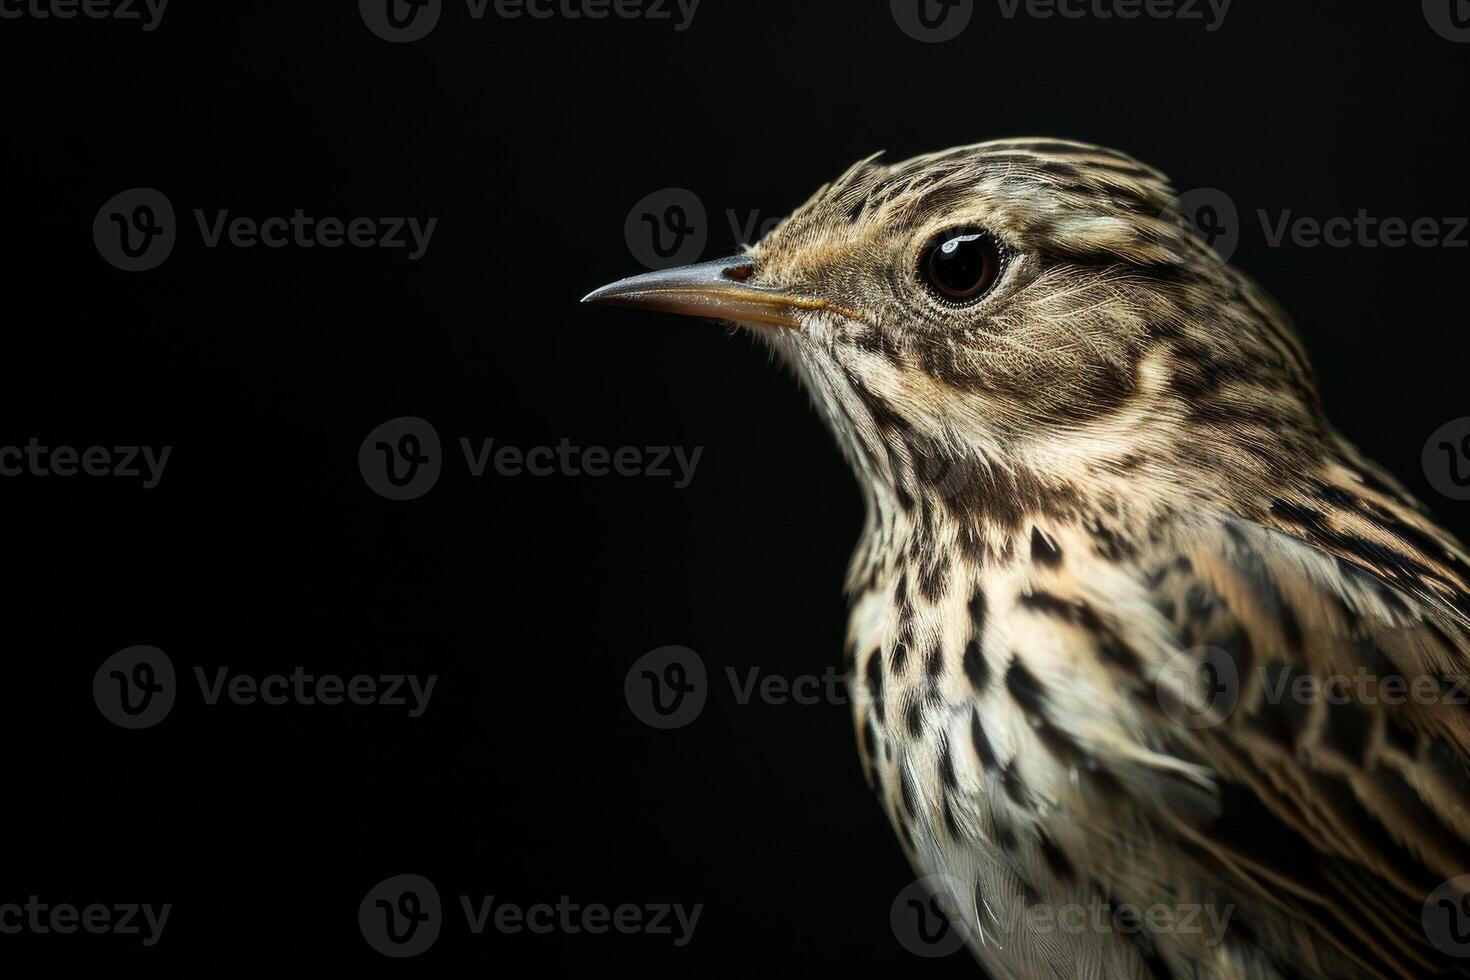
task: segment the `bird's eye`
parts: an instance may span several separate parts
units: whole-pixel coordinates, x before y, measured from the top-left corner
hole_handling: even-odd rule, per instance
[[[922,258],[922,271],[930,286],[944,298],[956,302],[968,302],[985,294],[998,279],[1001,264],[999,248],[991,236],[980,229],[943,233],[935,239]]]

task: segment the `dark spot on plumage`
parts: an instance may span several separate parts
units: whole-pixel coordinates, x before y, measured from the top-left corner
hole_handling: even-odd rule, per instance
[[[971,621],[973,634],[978,637],[982,634],[985,626],[987,611],[986,599],[982,591],[977,587],[972,594],[968,604],[968,610]]]
[[[1039,742],[1046,751],[1061,764],[1070,766],[1076,765],[1079,759],[1085,758],[1084,754],[1067,734],[1057,727],[1044,719],[1034,718],[1031,722],[1031,726]]]
[[[901,637],[895,641],[890,657],[890,668],[895,675],[903,672],[907,662],[908,650],[908,642],[906,638]]]
[[[900,794],[904,810],[911,818],[917,816],[917,811],[915,799],[915,793],[912,783],[912,778],[907,766],[900,766]]]
[[[1084,784],[1106,805],[1114,807],[1123,805],[1127,797],[1124,787],[1112,773],[1094,763],[1079,768],[1078,773]]]
[[[1041,898],[1037,888],[1024,875],[1016,874],[1016,882],[1024,905],[1029,907],[1040,904]]]
[[[1042,857],[1054,878],[1064,882],[1070,882],[1075,880],[1075,870],[1071,862],[1060,848],[1050,837],[1042,834],[1039,845]]]
[[[1044,711],[1044,689],[1040,682],[1018,658],[1013,656],[1005,676],[1005,684],[1009,693],[1026,714],[1033,716],[1042,716]]]
[[[1255,659],[1255,649],[1250,636],[1240,624],[1232,623],[1227,633],[1215,636],[1210,649],[1206,653],[1206,662],[1214,664],[1217,677],[1224,676],[1229,677],[1232,670],[1237,682],[1244,683],[1252,672]]]
[[[1454,792],[1462,801],[1470,799],[1470,773],[1467,773],[1465,762],[1452,746],[1440,738],[1427,738],[1418,756],[1420,762],[1442,786]]]
[[[1003,533],[1017,533],[1028,519],[1037,515],[1060,523],[1075,518],[1081,507],[1081,500],[1076,487],[1065,483],[1047,481],[1028,470],[1015,470],[969,465],[960,474],[947,467],[936,475],[940,503],[962,524],[988,523]]]
[[[1390,716],[1386,721],[1384,732],[1384,744],[1387,749],[1402,755],[1412,760],[1416,757],[1418,750],[1419,738],[1418,734],[1401,724]]]
[[[956,545],[962,558],[977,566],[983,564],[989,550],[988,545],[983,534],[977,528],[970,526],[962,526],[956,534]]]
[[[1105,631],[1099,636],[1096,649],[1098,657],[1103,663],[1115,666],[1131,674],[1138,675],[1142,674],[1142,660],[1138,653],[1123,639],[1110,631]]]
[[[910,701],[905,710],[905,724],[910,734],[916,737],[922,734],[923,728],[923,702],[917,698]]]
[[[871,761],[876,761],[878,753],[878,735],[873,713],[869,712],[863,727],[863,737],[865,753]]]
[[[844,371],[849,387],[871,417],[876,427],[885,434],[891,434],[907,430],[910,424],[881,396],[871,390],[856,373],[844,367]]]
[[[1312,497],[1343,509],[1356,509],[1363,501],[1356,497],[1345,492],[1342,488],[1326,483],[1317,483],[1312,488]]]
[[[938,766],[942,785],[947,789],[954,789],[957,784],[957,778],[950,743],[946,735],[941,744]]]
[[[1059,548],[1053,540],[1038,527],[1033,526],[1030,539],[1032,560],[1040,564],[1054,569],[1062,563],[1062,555]]]
[[[1015,851],[1018,846],[1016,835],[1010,823],[997,819],[992,829],[991,840],[997,846],[1007,851]]]
[[[988,684],[989,670],[981,645],[975,638],[967,643],[963,658],[963,664],[966,675],[976,692],[982,692]]]
[[[1094,553],[1104,560],[1116,563],[1132,558],[1136,553],[1136,548],[1113,530],[1105,525],[1099,520],[1095,519],[1089,523],[1087,529],[1092,539]]]
[[[947,796],[942,798],[941,805],[943,823],[950,837],[957,840],[963,836],[955,818],[950,800]]]
[[[920,592],[927,601],[936,602],[942,598],[945,592],[950,570],[943,551],[935,547],[931,553],[928,561],[920,565],[919,586]]]
[[[926,677],[931,681],[937,680],[943,673],[944,669],[943,647],[941,643],[937,641],[930,646],[925,658],[924,669]]]
[[[1080,601],[1069,601],[1045,591],[1023,593],[1019,598],[1019,604],[1024,608],[1063,619],[1091,632],[1099,632],[1102,627],[1101,621],[1091,607]]]
[[[857,643],[855,639],[845,645],[842,658],[842,665],[844,673],[852,673],[855,668]]]
[[[1133,931],[1130,936],[1141,959],[1153,980],[1174,980],[1174,974],[1163,957],[1154,938],[1146,931]]]
[[[895,487],[895,495],[902,510],[907,513],[912,511],[915,505],[915,500],[901,484]]]
[[[869,658],[866,669],[867,686],[877,720],[881,723],[884,719],[883,678],[883,667],[881,654],[875,650]]]
[[[1288,651],[1298,654],[1303,649],[1305,641],[1303,630],[1293,608],[1289,603],[1282,601],[1276,608],[1277,619],[1280,625],[1283,640]]]
[[[1395,501],[1413,510],[1417,511],[1421,509],[1419,503],[1403,491],[1395,487],[1391,486],[1370,469],[1354,471],[1366,488]]]
[[[1328,701],[1325,725],[1321,735],[1321,744],[1338,755],[1350,764],[1361,768],[1366,767],[1368,752],[1373,733],[1373,718],[1356,704],[1335,696]]]
[[[1427,619],[1422,623],[1425,629],[1438,643],[1449,659],[1458,659],[1458,651],[1462,648],[1463,640],[1457,641],[1451,638],[1444,628],[1432,620]]]
[[[1165,598],[1156,600],[1156,607],[1163,618],[1167,621],[1174,622],[1177,618],[1177,606],[1173,599]]]
[[[1002,768],[1002,784],[1007,796],[1015,803],[1020,806],[1029,807],[1024,781],[1019,771],[1016,761],[1013,759]]]
[[[998,761],[988,736],[985,731],[979,715],[978,709],[972,709],[972,716],[970,730],[972,745],[979,761],[984,769],[989,770],[995,768]]]
[[[1216,609],[1216,597],[1206,590],[1204,586],[1196,584],[1190,587],[1186,593],[1184,599],[1186,615],[1197,623],[1207,623],[1213,616]]]
[[[1289,751],[1294,751],[1299,737],[1309,722],[1312,708],[1311,697],[1300,697],[1302,682],[1298,679],[1308,675],[1294,666],[1281,663],[1271,663],[1262,668],[1263,696],[1255,711],[1246,717],[1246,724],[1253,730]]]
[[[1394,811],[1395,832],[1404,839],[1420,839],[1437,842],[1454,855],[1454,867],[1459,868],[1470,867],[1470,846],[1454,831],[1425,803],[1418,792],[1399,771],[1390,767],[1379,767],[1366,774],[1363,778],[1371,780],[1386,799],[1392,802]]]

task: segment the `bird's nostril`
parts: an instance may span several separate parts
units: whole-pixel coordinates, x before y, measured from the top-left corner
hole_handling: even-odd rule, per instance
[[[723,271],[723,275],[727,278],[737,282],[746,282],[754,275],[755,269],[753,263],[742,263],[727,268]]]

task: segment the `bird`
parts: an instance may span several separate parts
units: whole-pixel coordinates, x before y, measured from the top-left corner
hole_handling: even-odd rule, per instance
[[[1359,452],[1329,421],[1303,343],[1283,308],[1198,233],[1165,174],[1123,152],[1059,138],[996,139],[886,164],[881,153],[856,163],[737,256],[640,274],[593,291],[584,302],[722,320],[766,345],[797,375],[855,475],[866,513],[844,586],[850,612],[843,658],[861,767],[910,861],[991,978],[1395,979],[1470,975],[1470,715],[1461,689],[1470,648],[1470,571],[1465,550],[1392,475]]]

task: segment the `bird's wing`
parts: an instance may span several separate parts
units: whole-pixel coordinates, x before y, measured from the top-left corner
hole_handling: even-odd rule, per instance
[[[1372,975],[1407,978],[1470,971],[1431,943],[1423,921],[1431,895],[1459,903],[1465,892],[1444,883],[1470,871],[1470,689],[1470,648],[1460,550],[1416,512],[1374,492],[1376,512],[1363,509],[1366,491],[1331,502],[1276,502],[1268,525],[1234,518],[1186,522],[1159,535],[1135,566],[1153,609],[1171,626],[1179,653],[1134,683],[1162,722],[1164,750],[1209,771],[1217,797],[1214,807],[1160,806],[1165,821],[1210,872],[1301,922]],[[1109,624],[1126,638],[1131,623]],[[1106,610],[1107,594],[1090,599]]]

